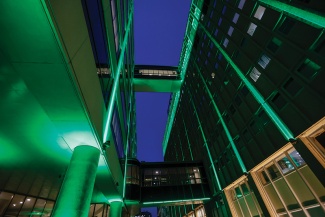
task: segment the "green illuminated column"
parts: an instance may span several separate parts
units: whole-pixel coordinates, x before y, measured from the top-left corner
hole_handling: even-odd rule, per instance
[[[82,145],[84,146],[78,146],[74,149],[70,164],[61,187],[59,195],[53,211],[53,217],[63,217],[67,216],[72,217],[79,217],[88,216],[89,209],[97,170],[100,152],[97,148],[90,146]]]
[[[111,202],[110,205],[109,213],[109,217],[121,217],[122,211],[122,202],[120,201],[113,201],[115,202]]]

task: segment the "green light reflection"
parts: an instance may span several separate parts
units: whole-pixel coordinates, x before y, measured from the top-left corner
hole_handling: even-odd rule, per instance
[[[202,29],[217,48],[222,54],[235,71],[242,81],[244,83],[255,98],[258,101],[265,111],[270,118],[277,127],[283,136],[288,140],[295,138],[290,130],[280,118],[267,103],[257,89],[249,82],[241,71],[237,66],[232,60],[227,53],[223,50],[219,44],[211,35],[200,22],[200,26]]]
[[[223,127],[229,142],[230,142],[232,148],[236,157],[241,168],[244,173],[248,171],[247,170],[241,157],[233,141],[233,139],[227,126],[223,119],[222,115],[219,110],[208,87],[205,81],[199,68],[196,63],[197,62],[194,62],[195,66],[196,67],[202,81],[203,82],[209,96],[217,114],[221,123]]]
[[[282,12],[282,11],[293,17],[297,18],[299,20],[317,28],[321,27],[325,29],[325,17],[308,11],[305,9],[301,9],[285,3],[275,0],[260,0],[258,1],[278,11]]]
[[[128,19],[128,23],[124,37],[124,38],[123,42],[121,46],[121,50],[117,67],[117,69],[114,75],[114,80],[112,89],[111,94],[109,100],[107,116],[105,124],[104,132],[103,137],[103,142],[107,142],[109,137],[109,126],[111,122],[113,113],[113,109],[115,104],[116,93],[118,88],[117,88],[119,84],[119,76],[121,71],[124,66],[124,56],[129,37],[129,34],[131,30],[131,26],[133,22],[133,7],[130,7],[130,13]]]

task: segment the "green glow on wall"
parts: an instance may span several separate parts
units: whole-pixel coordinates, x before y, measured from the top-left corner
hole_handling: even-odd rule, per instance
[[[183,115],[182,116],[182,120],[184,127],[187,140],[188,146],[190,153],[191,156],[191,160],[194,160],[193,153],[192,154],[191,144],[189,139],[188,134],[185,123]]]
[[[227,126],[223,119],[222,115],[219,110],[208,87],[205,81],[199,68],[196,63],[197,62],[194,62],[198,72],[205,87],[217,114],[221,123],[223,127],[229,142],[230,142],[232,148],[236,157],[241,168],[244,173],[248,171],[247,170],[241,157],[233,141],[233,139]]]
[[[297,18],[299,20],[317,28],[321,27],[325,29],[325,17],[308,11],[304,9],[301,9],[285,3],[275,0],[259,0],[259,2],[263,3],[263,4],[276,10],[282,12],[282,11],[286,13],[290,16]]]
[[[123,203],[119,201],[114,201],[110,203],[109,217],[121,217],[122,211],[122,207]]]
[[[220,182],[216,171],[213,159],[209,149],[205,135],[202,128],[200,120],[198,114],[196,110],[196,108],[192,99],[192,96],[189,90],[188,91],[188,92],[190,96],[190,100],[194,109],[195,113],[195,115],[199,124],[199,127],[204,141],[204,145],[206,148],[208,155],[213,171],[219,190],[222,190]]]
[[[183,82],[186,74],[188,62],[189,60],[193,45],[192,41],[193,41],[198,27],[198,23],[197,18],[198,20],[201,15],[201,9],[203,4],[203,0],[199,0],[196,6],[192,0],[190,11],[194,11],[194,13],[190,13],[188,19],[185,35],[183,43],[182,50],[179,63],[179,67],[178,67],[180,72],[181,82]],[[167,148],[171,130],[174,122],[175,115],[178,105],[180,93],[179,94],[179,91],[172,95],[172,101],[170,104],[169,113],[163,142],[162,147],[163,145],[163,154],[164,156]]]
[[[204,31],[209,38],[214,44],[217,48],[222,54],[235,71],[242,81],[247,87],[257,101],[258,101],[265,111],[270,118],[277,127],[283,136],[288,140],[295,138],[290,130],[285,124],[278,116],[268,104],[264,99],[257,89],[249,82],[241,71],[228,55],[221,47],[200,22],[200,26]]]
[[[103,136],[103,142],[107,142],[109,138],[109,129],[113,114],[113,109],[115,104],[117,88],[119,84],[119,76],[122,69],[124,65],[124,56],[129,37],[129,34],[131,30],[131,25],[133,22],[133,5],[130,10],[130,13],[128,19],[128,23],[124,37],[124,38],[123,42],[121,46],[121,50],[118,62],[117,69],[114,75],[114,80],[108,106],[107,117],[105,121],[105,126]]]
[[[167,122],[166,127],[163,143],[163,154],[165,155],[166,150],[167,148],[168,142],[170,135],[171,131],[174,121],[174,119],[178,105],[179,98],[180,96],[180,92],[178,91],[172,95],[172,100],[170,106],[170,110],[169,108],[170,113],[169,113]]]
[[[187,202],[202,201],[206,201],[211,199],[208,197],[205,198],[190,199],[178,200],[172,200],[160,201],[144,202],[143,201],[143,205],[153,205],[158,204],[173,203]]]
[[[70,161],[69,167],[66,174],[61,188],[53,211],[52,216],[57,217],[67,216],[71,217],[88,216],[89,208],[90,204],[95,181],[97,168],[100,155],[100,151],[95,147],[83,145],[84,146],[78,146],[74,149],[73,154]]]

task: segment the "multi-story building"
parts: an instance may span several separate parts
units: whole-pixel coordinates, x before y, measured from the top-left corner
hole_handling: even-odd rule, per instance
[[[320,1],[232,0],[223,1],[219,0],[192,1],[180,66],[184,66],[183,84],[179,92],[172,95],[169,120],[166,130],[164,147],[165,161],[174,161],[203,160],[213,196],[211,200],[203,205],[207,216],[323,216],[325,212],[324,190],[325,178],[324,171],[325,161],[324,134],[325,126],[325,93],[322,84],[325,79],[325,37],[324,33],[325,21],[325,3]],[[177,213],[173,216],[195,216],[191,213],[182,208],[173,207],[171,213]]]
[[[324,3],[316,0],[304,1],[248,0],[193,0],[191,7],[179,67],[134,66],[133,23],[133,1],[51,0],[1,0],[0,5],[0,112],[0,216],[133,216],[140,213],[140,206],[163,205],[159,212],[171,216],[324,216],[325,184],[324,169],[325,163],[324,134],[325,93],[323,86],[325,60]],[[172,92],[164,143],[165,163],[141,163],[136,160],[135,90]]]

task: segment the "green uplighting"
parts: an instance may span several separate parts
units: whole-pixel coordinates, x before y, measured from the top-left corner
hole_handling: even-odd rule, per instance
[[[103,137],[103,142],[104,142],[108,141],[109,135],[109,126],[111,122],[113,114],[113,109],[115,104],[117,88],[119,84],[119,76],[122,69],[124,65],[124,60],[125,52],[129,37],[129,34],[131,30],[131,26],[133,22],[133,7],[131,7],[128,19],[128,24],[125,33],[123,42],[121,46],[121,50],[120,54],[116,71],[114,75],[114,82],[112,88],[111,94],[109,100],[108,108]]]
[[[305,9],[301,9],[285,3],[275,0],[259,0],[260,3],[267,5],[267,6],[276,10],[282,12],[282,11],[286,13],[290,16],[297,18],[299,20],[317,28],[321,27],[325,29],[325,17],[308,11]]]
[[[295,138],[290,130],[280,118],[273,110],[264,99],[263,97],[255,87],[249,82],[241,71],[219,44],[211,35],[200,22],[200,26],[204,31],[205,33],[214,44],[217,48],[222,54],[235,71],[242,81],[247,87],[257,101],[258,101],[265,111],[270,118],[277,127],[283,136],[288,140]]]
[[[223,127],[227,137],[230,143],[236,157],[241,168],[244,173],[248,171],[247,170],[241,157],[233,141],[233,139],[227,126],[223,119],[222,115],[219,110],[208,87],[203,77],[199,68],[195,62],[194,62],[197,69],[199,73],[201,79],[204,84],[205,87],[213,105],[221,123]]]
[[[180,93],[178,90],[178,92],[173,94],[172,97],[172,101],[170,105],[170,111],[167,122],[166,127],[165,134],[163,142],[163,154],[165,155],[166,150],[167,148],[168,142],[170,135],[174,120],[174,119],[178,105],[179,97],[180,97]]]
[[[210,152],[205,135],[203,130],[201,124],[197,111],[192,99],[192,96],[189,90],[188,91],[188,92],[190,96],[190,100],[194,109],[195,113],[195,115],[199,124],[199,127],[204,141],[204,145],[206,148],[210,162],[210,163],[212,167],[213,171],[218,187],[219,190],[223,190],[222,189],[217,173],[215,168],[214,161]]]
[[[197,20],[201,15],[201,9],[203,4],[203,0],[199,0],[196,6],[192,0],[190,11],[194,11],[194,13],[190,13],[188,19],[182,50],[179,63],[179,67],[181,82],[183,83],[186,74],[188,62],[189,60],[193,45],[192,41],[193,41],[196,34],[197,29],[198,25],[198,21]],[[164,138],[162,146],[163,146],[163,154],[164,156],[167,148],[171,130],[173,125],[175,115],[178,105],[180,93],[178,92],[172,94],[172,101],[170,104],[170,108],[169,110],[170,112],[168,116]],[[194,18],[195,16],[197,19]]]
[[[189,202],[202,201],[206,201],[211,199],[207,197],[207,198],[190,199],[178,200],[172,200],[160,201],[144,202],[143,205],[150,205],[159,204],[174,203]]]
[[[91,199],[93,191],[100,154],[100,152],[97,148],[90,146],[77,146],[74,150],[72,157],[57,199],[55,206],[53,210],[52,216],[62,217],[63,216],[79,217],[80,216],[87,216],[89,209],[89,204],[91,203]]]

